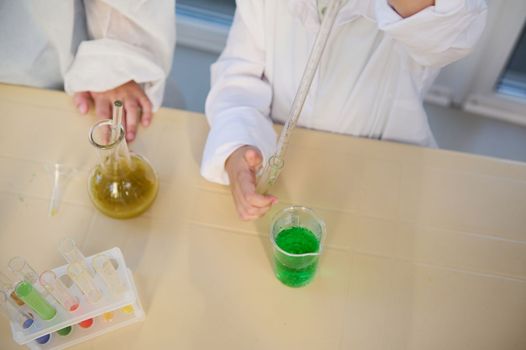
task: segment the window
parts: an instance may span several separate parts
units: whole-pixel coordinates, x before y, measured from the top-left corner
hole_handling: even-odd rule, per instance
[[[177,22],[177,44],[204,51],[215,53],[220,53],[224,47],[235,10],[235,0],[178,0],[176,4]]]
[[[522,125],[526,125],[526,57],[525,26],[526,0],[487,0],[488,8],[488,18],[486,27],[483,35],[475,50],[467,57],[444,68],[438,77],[426,98],[427,101],[445,105],[452,105],[473,113]]]
[[[426,97],[426,101],[447,106],[455,106],[474,113],[519,124],[526,125],[526,27],[525,22],[526,0],[487,0],[488,8],[488,19],[485,31],[475,51],[467,57],[443,69]],[[225,45],[235,8],[235,0],[177,0],[177,44],[219,55]]]
[[[514,50],[504,71],[497,84],[496,89],[499,93],[526,99],[526,26],[525,26]]]
[[[207,21],[217,22],[215,23],[230,25],[235,9],[235,0],[178,0],[176,7],[179,14],[190,17]]]

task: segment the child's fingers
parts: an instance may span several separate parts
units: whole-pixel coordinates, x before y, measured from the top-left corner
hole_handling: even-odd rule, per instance
[[[262,157],[259,151],[252,147],[248,147],[244,155],[245,160],[250,168],[253,170],[257,170],[261,165],[262,161]]]
[[[240,190],[238,193],[234,194],[234,200],[236,205],[236,209],[240,218],[244,220],[253,220],[258,218],[264,215],[272,206],[272,202],[265,206],[261,207],[257,207],[253,205],[244,198]]]
[[[152,120],[153,116],[152,105],[150,101],[147,96],[143,94],[143,95],[139,97],[139,103],[141,107],[142,111],[141,122],[144,127],[145,127],[149,126]]]
[[[137,126],[139,122],[140,116],[140,110],[139,106],[137,102],[134,98],[129,98],[124,101],[124,105],[126,113],[126,139],[132,142],[135,137],[137,130]]]
[[[256,188],[255,177],[252,172],[245,172],[239,174],[238,180],[240,189],[244,198],[248,205],[258,208],[265,207],[272,204],[273,198],[269,196],[262,195],[256,192]]]
[[[79,111],[81,114],[85,114],[89,111],[89,107],[91,100],[91,95],[87,92],[79,92],[74,94],[73,100],[76,107]]]
[[[254,220],[259,218],[263,216],[270,208],[270,205],[269,207],[261,208],[247,208],[240,210],[238,208],[238,213],[239,217],[243,220]]]
[[[111,117],[111,105],[110,100],[105,97],[101,96],[94,96],[95,111],[97,116],[101,118],[108,119],[112,118]]]

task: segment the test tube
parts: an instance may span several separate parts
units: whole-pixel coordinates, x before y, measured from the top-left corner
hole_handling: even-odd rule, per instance
[[[92,259],[93,266],[95,270],[101,277],[107,286],[110,291],[115,297],[120,297],[125,291],[126,293],[126,288],[119,275],[113,265],[109,257],[103,254],[99,254]]]
[[[38,276],[37,272],[29,265],[25,259],[19,256],[15,256],[8,262],[8,266],[11,271],[19,277],[33,284],[37,282]]]
[[[46,300],[34,287],[30,282],[25,280],[18,283],[15,289],[16,295],[26,303],[31,309],[35,311],[40,318],[44,320],[49,320],[53,318],[56,314],[56,309],[50,304]]]
[[[101,291],[97,287],[92,277],[80,262],[74,262],[69,264],[67,270],[68,274],[75,283],[83,293],[87,299],[90,303],[97,303],[101,299],[102,295]]]
[[[71,238],[64,238],[59,245],[59,250],[67,262],[70,264],[77,262],[81,264],[92,277],[94,276],[94,272],[88,265],[86,262],[86,258],[78,248],[75,243]]]
[[[34,322],[33,317],[29,314],[25,312],[16,305],[4,291],[0,291],[0,308],[6,316],[6,317],[20,326],[25,329],[29,328]]]
[[[57,300],[59,304],[63,306],[66,310],[72,312],[78,309],[79,305],[79,301],[77,297],[71,294],[65,285],[57,278],[56,274],[52,271],[48,270],[43,272],[40,276],[39,280],[41,285]]]
[[[15,292],[14,291],[15,281],[14,283],[13,277],[9,277],[8,274],[8,270],[3,270],[5,271],[0,271],[0,291],[2,291],[9,295],[15,301],[18,306],[20,306],[24,305],[24,303],[21,299],[17,297]],[[11,275],[13,273],[9,271]]]
[[[8,291],[12,289],[14,284],[11,278],[10,278],[2,271],[0,271],[0,289],[3,291]]]

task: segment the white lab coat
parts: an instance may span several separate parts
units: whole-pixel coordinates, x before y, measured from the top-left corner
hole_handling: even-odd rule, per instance
[[[130,80],[142,84],[155,109],[159,108],[162,102],[165,80],[170,70],[175,42],[175,0],[48,0],[44,1],[24,0],[0,0],[0,81],[7,83],[66,90],[69,94],[82,91],[105,91],[116,87]]]
[[[435,5],[403,20],[388,4],[386,0],[349,0],[340,11],[298,123],[304,127],[359,136],[431,146],[435,145],[422,104],[423,95],[442,67],[468,54],[483,30],[487,10],[484,0],[437,0]],[[212,86],[206,105],[206,114],[211,128],[203,155],[201,174],[210,181],[227,184],[229,180],[224,168],[224,162],[233,151],[243,145],[253,145],[261,150],[265,163],[275,150],[276,136],[272,128],[272,121],[285,122],[320,24],[319,14],[316,0],[245,0],[237,2],[238,7],[225,49],[219,59],[211,68]]]

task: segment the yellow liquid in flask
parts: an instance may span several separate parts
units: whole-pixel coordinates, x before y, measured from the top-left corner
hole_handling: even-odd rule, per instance
[[[139,215],[149,208],[155,199],[158,191],[158,179],[151,165],[142,157],[133,153],[129,153],[129,160],[125,158],[121,158],[107,162],[103,165],[99,164],[93,170],[89,180],[89,189],[90,197],[96,208],[106,215],[118,219],[125,219],[134,217]]]

